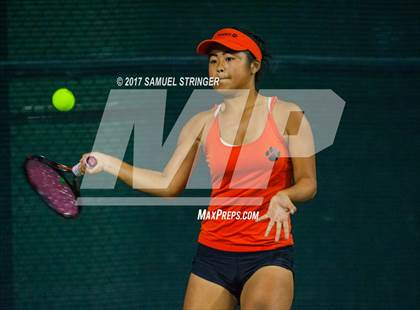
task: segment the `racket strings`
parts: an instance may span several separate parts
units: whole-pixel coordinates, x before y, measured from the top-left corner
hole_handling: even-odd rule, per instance
[[[28,180],[39,194],[50,207],[62,215],[67,216],[74,216],[78,214],[78,210],[76,200],[77,198],[72,189],[61,174],[53,168],[37,159],[31,159],[26,162],[26,168]]]

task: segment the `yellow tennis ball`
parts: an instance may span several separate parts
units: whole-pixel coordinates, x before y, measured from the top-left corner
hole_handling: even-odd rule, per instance
[[[53,93],[52,99],[52,103],[53,105],[58,111],[65,112],[72,110],[75,104],[75,98],[73,94],[69,89],[65,88],[61,88],[57,90]]]

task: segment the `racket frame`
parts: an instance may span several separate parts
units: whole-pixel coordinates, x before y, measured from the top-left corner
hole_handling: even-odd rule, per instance
[[[29,160],[37,160],[55,170],[66,183],[70,188],[75,196],[76,200],[80,195],[80,181],[81,177],[76,175],[72,172],[72,168],[67,166],[63,164],[58,163],[49,159],[42,155],[28,155],[25,160],[23,164],[23,169],[27,180],[31,187],[42,199],[45,204],[52,210],[57,214],[65,218],[76,218],[81,212],[81,206],[77,204],[78,211],[76,215],[66,215],[59,212],[55,209],[51,207],[43,196],[39,194],[36,186],[29,181],[28,171],[27,173],[26,165]],[[73,185],[66,176],[66,173],[71,173],[73,176]]]

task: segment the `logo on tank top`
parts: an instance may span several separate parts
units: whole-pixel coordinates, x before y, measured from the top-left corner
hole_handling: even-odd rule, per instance
[[[265,153],[265,155],[268,159],[272,161],[276,161],[280,156],[280,152],[277,148],[273,147],[270,147]]]

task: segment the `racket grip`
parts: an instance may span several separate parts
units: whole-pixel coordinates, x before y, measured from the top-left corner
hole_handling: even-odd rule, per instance
[[[96,157],[90,156],[86,158],[86,164],[91,168],[95,167],[97,163]],[[83,174],[80,168],[81,166],[81,164],[79,163],[72,167],[72,171],[74,175],[79,176],[80,176]]]

